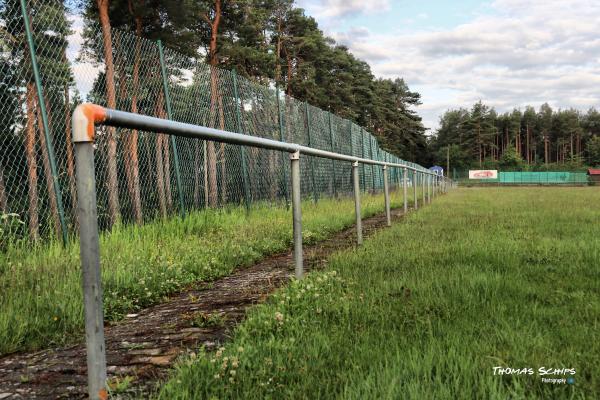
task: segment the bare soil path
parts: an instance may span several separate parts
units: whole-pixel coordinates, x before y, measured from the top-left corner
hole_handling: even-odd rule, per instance
[[[294,274],[293,254],[289,251],[265,259],[249,267],[237,270],[229,276],[207,283],[200,283],[188,290],[172,296],[168,301],[148,308],[136,314],[131,314],[122,321],[106,326],[105,331],[109,382],[116,382],[126,377],[133,380],[123,395],[142,395],[167,376],[177,358],[203,346],[210,351],[228,338],[233,329],[243,318],[248,307],[265,299],[267,295],[286,283]],[[27,353],[16,353],[0,358],[0,400],[87,398],[86,359],[84,342],[72,346]],[[355,245],[355,227],[350,227],[334,235],[328,239],[304,248],[306,270],[322,267],[329,255],[338,250],[349,248]],[[363,219],[363,229],[366,236],[385,226],[385,214]],[[392,210],[393,220],[402,217],[401,209]],[[217,322],[210,317],[218,314]]]

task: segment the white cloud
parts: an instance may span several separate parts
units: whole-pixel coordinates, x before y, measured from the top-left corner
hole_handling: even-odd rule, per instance
[[[596,0],[495,0],[492,4],[493,13],[481,15],[464,24],[448,29],[423,29],[407,33],[382,34],[373,31],[359,35],[348,32],[327,32],[340,42],[348,46],[354,54],[370,63],[376,75],[384,77],[404,77],[409,85],[423,94],[423,105],[419,110],[428,126],[436,128],[439,115],[449,107],[469,106],[480,99],[502,112],[529,104],[538,106],[547,101],[554,107],[575,107],[583,110],[600,104],[600,44],[598,22],[600,18],[600,3]]]
[[[81,51],[84,41],[83,35],[84,25],[83,19],[80,15],[72,14],[69,17],[72,33],[68,38],[67,57],[72,64],[72,70],[77,89],[84,99],[92,89],[94,82],[99,74],[104,71],[103,67],[95,65],[88,61],[77,61]]]

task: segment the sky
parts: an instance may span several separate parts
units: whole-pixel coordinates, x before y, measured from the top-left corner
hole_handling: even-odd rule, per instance
[[[554,108],[575,108],[584,111],[600,104],[600,0],[437,0],[297,0],[298,5],[317,20],[322,30],[339,43],[346,45],[355,56],[369,63],[375,76],[385,78],[404,78],[409,87],[422,95],[423,104],[416,109],[423,118],[425,126],[435,131],[441,114],[449,108],[468,107],[480,100],[502,112],[531,105],[537,108],[546,101]]]

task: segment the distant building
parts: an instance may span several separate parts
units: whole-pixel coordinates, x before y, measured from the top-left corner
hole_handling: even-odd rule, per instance
[[[589,180],[593,182],[598,183],[600,184],[600,169],[590,169],[592,168],[588,169],[587,174],[589,176]]]
[[[440,176],[444,176],[444,169],[440,166],[433,166],[429,168],[429,170],[435,173]]]

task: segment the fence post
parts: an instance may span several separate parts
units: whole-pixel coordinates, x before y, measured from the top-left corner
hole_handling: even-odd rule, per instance
[[[404,214],[406,214],[408,210],[407,197],[408,195],[407,190],[408,192],[407,185],[407,171],[408,173],[407,167],[403,168],[403,198]]]
[[[157,41],[159,51],[159,55],[163,84],[168,120],[174,120],[172,113],[169,88],[163,48],[161,40]],[[180,213],[183,218],[185,215],[185,209],[180,167],[178,154],[175,137],[174,135],[170,135],[171,144],[173,149],[174,164],[175,168],[177,186],[180,206]]]
[[[432,188],[432,175],[430,174],[428,174],[427,185],[427,191],[428,203],[431,204]]]
[[[418,210],[418,206],[417,189],[417,171],[415,170],[413,170],[413,191],[414,205],[414,209],[417,210]]]
[[[318,201],[318,196],[315,182],[314,161],[312,156],[310,160],[311,179],[313,195],[315,205]],[[308,147],[312,147],[311,133],[310,124],[310,117],[309,106],[307,102],[305,102],[305,111],[308,141]]]
[[[93,132],[89,135],[87,118],[79,105],[73,116],[73,138],[76,168],[77,209],[79,225],[80,251],[84,305],[87,359],[88,393],[91,400],[107,399],[106,384],[106,363],[103,318],[103,300],[101,276],[96,191]]]
[[[356,219],[357,241],[357,245],[362,245],[363,241],[362,229],[361,210],[360,187],[359,177],[359,173],[358,169],[359,165],[356,161],[352,163],[353,188],[355,200],[355,213]]]
[[[335,152],[334,147],[334,136],[332,122],[332,116],[331,112],[328,112],[330,138],[331,144],[331,152]],[[337,192],[336,177],[335,164],[335,160],[333,159],[331,160],[332,164],[332,171],[333,185],[334,197],[337,198]]]
[[[284,142],[286,141],[285,136],[285,130],[283,118],[283,114],[281,110],[280,99],[280,94],[279,87],[276,85],[277,106],[278,112],[279,129],[280,137],[280,141]],[[286,206],[289,210],[289,201],[287,175],[285,163],[284,159],[282,158],[283,181],[284,197],[285,195]]]
[[[292,203],[293,221],[294,258],[295,264],[295,272],[297,280],[303,278],[303,262],[302,239],[302,219],[301,200],[300,161],[300,155],[299,151],[290,154],[291,170]]]
[[[383,168],[383,185],[384,189],[385,207],[387,223],[387,226],[391,226],[391,211],[389,193],[388,174],[388,170],[386,165],[384,165]]]
[[[424,206],[426,203],[426,196],[425,192],[426,178],[425,172],[421,172],[421,178],[422,196],[422,202]]]
[[[240,154],[242,169],[242,174],[244,189],[244,195],[246,210],[249,211],[250,209],[250,192],[248,171],[246,159],[246,154],[244,146],[240,146]],[[238,90],[237,73],[234,68],[231,72],[233,85],[235,106],[236,114],[236,128],[238,131],[238,133],[243,133],[243,129],[241,115],[241,103]]]
[[[46,107],[36,53],[35,44],[33,39],[30,20],[26,5],[25,0],[20,0],[21,10],[26,33],[37,94],[44,133],[46,148],[48,155],[54,191],[56,198],[63,244],[66,244],[68,240],[68,233],[64,213],[64,209],[59,181],[53,144],[51,138],[50,130]]]

